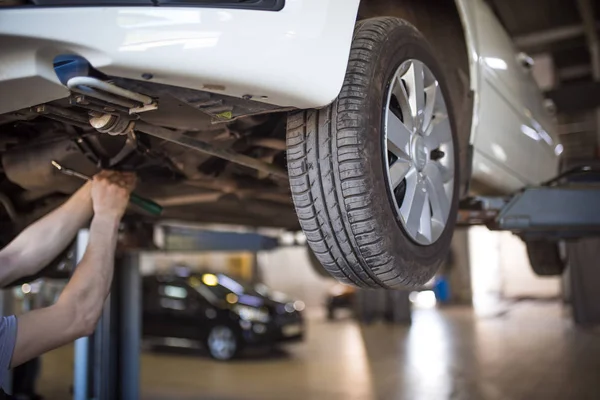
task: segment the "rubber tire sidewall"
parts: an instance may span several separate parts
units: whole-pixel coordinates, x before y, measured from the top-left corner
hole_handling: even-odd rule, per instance
[[[404,270],[401,274],[409,277],[398,283],[406,285],[421,285],[428,281],[435,273],[445,258],[451,242],[457,213],[459,194],[459,173],[458,142],[453,108],[446,81],[429,45],[413,26],[402,20],[402,24],[393,30],[384,42],[380,43],[381,48],[368,86],[367,97],[370,101],[367,110],[367,117],[364,121],[362,139],[366,164],[364,171],[373,187],[372,206],[374,218],[382,236],[389,239],[386,247],[389,254],[395,261],[396,267]],[[426,246],[420,245],[411,239],[404,229],[395,211],[387,179],[387,167],[383,149],[383,118],[387,101],[388,88],[396,71],[402,63],[410,58],[423,62],[431,71],[439,83],[448,111],[452,132],[454,156],[454,188],[448,220],[442,234],[435,243]]]
[[[422,285],[430,279],[444,260],[449,249],[457,214],[459,191],[459,153],[454,111],[445,79],[429,45],[416,28],[399,18],[380,17],[358,22],[355,30],[345,79],[339,96],[330,106],[316,110],[305,110],[292,113],[288,116],[287,137],[287,158],[292,196],[298,217],[310,247],[328,272],[342,282],[366,288],[393,288]],[[387,87],[400,64],[409,59],[421,60],[432,72],[438,81],[446,102],[452,134],[454,158],[454,185],[448,220],[438,240],[430,245],[422,246],[413,241],[404,230],[389,191],[384,150],[383,119],[384,109],[387,105]]]

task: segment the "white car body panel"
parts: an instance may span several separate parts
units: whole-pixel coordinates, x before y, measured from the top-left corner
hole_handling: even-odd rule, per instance
[[[472,77],[472,89],[477,90],[471,136],[471,143],[474,149],[472,179],[479,180],[500,191],[511,192],[519,189],[524,186],[538,184],[555,176],[558,172],[558,138],[555,125],[543,105],[543,98],[530,72],[517,61],[518,53],[508,35],[487,5],[481,0],[458,0],[461,17],[467,33],[476,37],[467,39],[467,44],[471,43],[476,48],[469,48],[471,61],[476,60],[476,67],[471,69],[472,75],[474,68],[477,74],[474,86]]]
[[[339,94],[346,70],[353,32],[360,0],[287,0],[284,8],[279,12],[187,7],[103,7],[3,9],[0,13],[0,92],[6,95],[0,97],[0,114],[68,96],[68,91],[59,83],[52,66],[53,57],[62,54],[74,54],[84,57],[96,68],[108,75],[141,80],[144,73],[152,74],[154,82],[240,97],[250,95],[253,99],[285,107],[315,108],[327,105]],[[464,27],[470,64],[470,86],[474,93],[474,112],[470,140],[474,150],[472,178],[502,192],[512,192],[526,185],[537,184],[552,177],[558,172],[557,137],[553,122],[544,109],[542,97],[531,76],[516,60],[517,54],[509,37],[483,0],[455,0]]]
[[[108,75],[141,80],[141,73],[152,73],[154,82],[241,97],[249,94],[256,100],[285,107],[312,108],[325,106],[335,99],[341,89],[347,65],[350,47],[360,0],[288,0],[282,10],[277,12],[252,10],[192,7],[73,7],[3,9],[0,13],[0,92],[17,94],[0,100],[0,114],[67,96],[67,92],[53,73],[52,61],[58,54],[74,54],[84,57],[96,68]]]
[[[465,35],[465,41],[468,54],[469,63],[470,87],[476,97],[474,102],[475,104],[475,109],[477,109],[477,96],[479,92],[480,82],[479,60],[477,36],[477,29],[474,12],[475,12],[471,0],[455,0],[456,5],[461,21]],[[476,118],[474,118],[474,123],[476,122]],[[478,113],[474,112],[474,116]]]

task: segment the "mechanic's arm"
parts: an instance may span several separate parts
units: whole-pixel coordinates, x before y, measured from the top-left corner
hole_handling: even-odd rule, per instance
[[[60,254],[73,239],[78,230],[87,224],[92,216],[92,204],[90,194],[91,184],[89,181],[81,188],[63,205],[34,223],[18,235],[13,241],[0,251],[0,288],[22,277],[34,275]]]
[[[83,258],[55,305],[43,309],[35,310],[18,317],[16,343],[11,362],[11,368],[19,365],[48,351],[66,344],[80,337],[91,335],[101,314],[104,303],[110,289],[113,273],[114,259],[118,233],[118,226],[127,206],[129,196],[135,185],[135,176],[131,174],[121,174],[108,171],[104,171],[94,177],[91,189],[94,213],[90,229],[89,243]]]

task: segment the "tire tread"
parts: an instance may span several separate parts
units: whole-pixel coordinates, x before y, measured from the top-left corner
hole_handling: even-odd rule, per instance
[[[333,276],[345,283],[361,287],[386,288],[419,283],[422,277],[410,275],[394,264],[394,259],[385,248],[390,242],[378,229],[372,207],[369,179],[364,172],[364,161],[362,155],[361,131],[364,127],[366,118],[360,111],[368,106],[367,94],[375,63],[382,46],[391,31],[405,25],[411,27],[409,35],[421,36],[417,30],[405,21],[391,17],[382,17],[357,22],[349,58],[348,68],[342,89],[338,97],[330,106],[316,110],[293,111],[288,117],[287,140],[288,169],[293,201],[299,216],[300,225],[307,235],[307,241],[320,262]]]

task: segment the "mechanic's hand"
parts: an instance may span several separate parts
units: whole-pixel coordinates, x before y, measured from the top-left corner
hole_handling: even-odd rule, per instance
[[[125,211],[129,201],[129,196],[135,187],[137,179],[135,173],[126,173],[114,171],[104,170],[93,177],[91,194],[93,205],[95,215],[103,215],[121,219]]]

